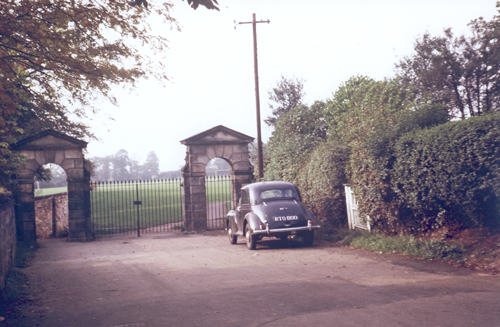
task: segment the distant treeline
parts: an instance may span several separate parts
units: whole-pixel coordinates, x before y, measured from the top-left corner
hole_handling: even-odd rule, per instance
[[[172,179],[181,178],[182,174],[181,169],[169,171],[160,171],[158,157],[154,151],[149,152],[148,156],[142,164],[137,161],[130,158],[126,150],[122,149],[113,155],[102,157],[94,157],[90,159],[92,166],[92,180],[99,181],[137,180],[158,179]],[[211,176],[216,175],[226,175],[230,173],[230,166],[222,159],[216,158],[207,164],[206,170],[206,174]]]

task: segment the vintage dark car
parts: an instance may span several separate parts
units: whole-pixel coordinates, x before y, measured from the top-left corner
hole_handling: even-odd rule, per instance
[[[291,237],[300,237],[305,245],[312,245],[314,240],[314,230],[320,228],[313,214],[302,205],[300,194],[296,186],[292,183],[277,181],[256,182],[242,187],[237,207],[229,211],[227,215],[226,228],[230,243],[235,245],[239,236],[245,236],[248,249],[252,250],[256,249],[256,243],[264,237],[274,237],[285,240]]]

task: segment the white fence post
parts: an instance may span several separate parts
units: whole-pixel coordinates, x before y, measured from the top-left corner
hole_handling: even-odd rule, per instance
[[[363,229],[370,231],[370,220],[368,216],[365,220],[359,215],[358,206],[354,193],[352,189],[349,184],[344,184],[346,200],[346,206],[348,218],[348,225],[349,229],[354,229],[358,228]]]

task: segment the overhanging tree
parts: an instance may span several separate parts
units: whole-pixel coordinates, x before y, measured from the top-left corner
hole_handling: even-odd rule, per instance
[[[148,20],[151,16],[161,17],[166,24],[176,24],[170,15],[171,1],[119,0],[100,1],[90,0],[2,0],[0,8],[0,184],[6,184],[13,169],[13,158],[8,146],[21,136],[45,128],[51,128],[78,137],[90,136],[87,126],[76,122],[72,117],[88,116],[94,109],[90,105],[94,97],[100,94],[108,97],[111,86],[122,83],[132,84],[141,77],[154,75],[161,78],[165,78],[165,70],[161,62],[146,54],[161,51],[166,47],[166,39],[154,31]],[[200,5],[212,9],[217,9],[217,0],[186,0],[195,9]]]

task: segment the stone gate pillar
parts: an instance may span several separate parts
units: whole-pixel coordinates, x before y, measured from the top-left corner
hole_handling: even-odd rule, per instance
[[[253,179],[253,166],[251,166],[248,146],[254,139],[251,137],[220,125],[181,141],[181,143],[187,146],[186,155],[186,163],[183,169],[183,198],[184,224],[187,231],[202,231],[207,229],[207,211],[205,181],[205,169],[207,164],[211,159],[218,158],[225,159],[230,165],[232,169],[232,178],[233,184],[232,188],[234,202],[238,197],[239,189],[244,185],[250,183]]]
[[[91,222],[90,199],[90,173],[86,166],[83,158],[80,160],[74,160],[75,166],[76,167],[68,169],[67,173],[68,179],[68,211],[69,215],[68,220],[69,227],[68,234],[68,240],[73,241],[88,241],[93,239]]]
[[[17,239],[26,243],[27,244],[36,244],[36,232],[35,215],[34,198],[33,175],[19,174],[16,177],[18,185],[17,186],[17,191],[15,195],[15,207],[16,225]]]
[[[184,225],[187,231],[202,231],[207,229],[207,210],[206,203],[205,180],[205,174],[203,173],[186,171],[183,170],[184,196],[183,202],[185,215],[184,220]]]

